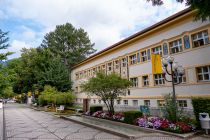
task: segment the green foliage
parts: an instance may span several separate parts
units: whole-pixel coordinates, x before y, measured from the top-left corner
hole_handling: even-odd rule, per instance
[[[90,109],[91,114],[98,111],[103,111],[103,107],[101,106],[91,106]]]
[[[38,96],[39,105],[43,106],[46,105],[53,105],[51,106],[58,105],[72,105],[74,100],[74,97],[70,91],[66,92],[60,92],[54,87],[52,87],[48,85],[44,87],[44,91],[40,93],[42,94]]]
[[[128,87],[132,85],[132,84],[129,80],[121,78],[118,74],[114,73],[107,75],[103,73],[98,73],[97,72],[96,77],[90,78],[88,82],[84,83],[81,87],[82,87],[83,91],[87,92],[90,95],[95,95],[100,97],[101,99],[105,104],[107,108],[109,113],[112,115],[114,114],[114,100],[118,98],[121,95],[125,95]]]
[[[0,97],[7,99],[9,98],[13,98],[15,95],[15,94],[12,89],[13,88],[9,86],[4,89],[2,94],[0,94]]]
[[[55,56],[60,56],[66,66],[71,70],[73,66],[79,62],[80,62],[86,58],[86,57],[95,52],[95,51],[93,48],[94,44],[92,44],[88,36],[87,32],[86,32],[82,29],[81,28],[77,29],[70,24],[71,23],[67,23],[65,24],[56,26],[56,30],[45,35],[44,39],[41,45],[42,48],[48,48],[54,55]]]
[[[125,116],[124,121],[124,122],[130,124],[136,124],[136,119],[142,116],[142,112],[134,110],[132,111],[133,110],[124,112],[124,118]]]
[[[209,20],[210,20],[210,1],[208,0],[176,0],[176,1],[181,3],[185,1],[185,5],[188,6],[190,6],[191,9],[193,9],[197,10],[197,13],[195,19],[197,20],[201,19],[202,21]],[[163,0],[146,0],[149,2],[151,1],[154,6],[158,5],[156,6],[158,6],[163,4]]]
[[[209,113],[210,115],[210,98],[192,98],[192,103],[194,111],[194,114],[196,118],[198,126],[200,124],[199,117],[199,113],[204,113],[202,112]]]

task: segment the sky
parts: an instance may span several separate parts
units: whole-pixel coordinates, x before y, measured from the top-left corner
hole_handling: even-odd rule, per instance
[[[92,43],[95,43],[94,48],[99,51],[108,47],[117,42],[158,22],[186,8],[184,4],[178,3],[174,0],[170,0],[164,1],[164,5],[160,6],[153,6],[145,0],[0,0],[0,29],[5,32],[8,31],[10,40],[9,41],[10,47],[5,50],[0,50],[0,53],[10,51],[15,53],[8,58],[11,59],[20,57],[22,48],[38,47],[41,43],[45,34],[55,30],[56,25],[61,25],[68,22],[77,28],[83,28],[87,32]]]

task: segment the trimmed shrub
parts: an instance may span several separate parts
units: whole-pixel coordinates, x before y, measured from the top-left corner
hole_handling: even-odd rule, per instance
[[[136,124],[136,119],[142,116],[142,112],[134,110],[132,111],[128,111],[124,112],[124,118],[125,116],[124,121],[124,122],[130,124]]]
[[[90,112],[91,114],[98,111],[103,111],[103,107],[101,106],[91,106],[90,108]]]
[[[194,114],[195,116],[197,121],[197,125],[200,126],[199,113],[204,113],[202,112],[209,113],[210,116],[210,98],[192,98],[192,103],[194,110]]]

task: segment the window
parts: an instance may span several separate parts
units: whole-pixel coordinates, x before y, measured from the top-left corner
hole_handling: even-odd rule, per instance
[[[126,67],[127,62],[126,58],[123,58],[122,61],[122,67]]]
[[[91,76],[91,70],[88,70],[88,76]]]
[[[184,47],[185,49],[189,49],[190,47],[190,40],[188,35],[186,35],[183,37],[184,43]]]
[[[130,78],[131,83],[132,81],[132,86],[134,87],[138,87],[138,78],[136,77],[134,78]]]
[[[82,72],[79,74],[79,78],[82,78],[83,77],[83,73]]]
[[[121,104],[121,100],[117,100],[117,104],[120,105]]]
[[[152,48],[152,52],[155,54],[160,54],[162,57],[162,47],[161,46],[157,46],[159,47]]]
[[[137,59],[136,54],[129,56],[130,60],[130,61],[131,66],[132,64],[136,64],[137,63]]]
[[[75,74],[77,80],[79,77],[79,75],[77,74]]]
[[[174,78],[174,82],[177,83],[186,83],[186,75],[183,75],[182,78],[179,74],[176,78],[176,75]]]
[[[151,58],[151,56],[150,49],[147,50],[148,60],[152,59]]]
[[[141,52],[141,58],[142,62],[148,61],[147,60],[147,53],[148,52],[145,51]]]
[[[96,102],[95,98],[93,101],[94,105]]]
[[[158,107],[163,107],[165,105],[165,101],[163,100],[157,100]]]
[[[108,71],[111,71],[112,69],[112,63],[108,63]]]
[[[200,81],[210,81],[210,66],[206,66],[202,67],[198,67],[197,69],[197,73],[198,79]]]
[[[106,70],[105,65],[102,65],[102,72],[106,73],[105,72]]]
[[[209,43],[208,31],[206,30],[204,31],[202,31],[192,35],[192,39],[193,47],[197,47],[202,46]]]
[[[128,105],[128,100],[123,100],[124,105]]]
[[[78,93],[79,91],[78,87],[75,87],[75,93]]]
[[[161,85],[165,84],[165,82],[164,78],[162,74],[156,74],[155,73],[154,78],[155,85]]]
[[[163,46],[163,53],[164,55],[168,55],[168,48],[167,43],[164,43]]]
[[[97,69],[98,72],[102,71],[101,70],[101,66],[98,66]]]
[[[87,71],[84,71],[84,77],[87,77]]]
[[[96,68],[93,68],[92,72],[94,76],[96,73]]]
[[[98,103],[101,104],[101,100],[98,100]]]
[[[150,100],[144,100],[144,105],[146,106],[150,106]]]
[[[133,100],[133,106],[137,107],[138,105],[138,100]]]
[[[137,61],[140,62],[140,53],[137,53]]]
[[[172,54],[177,53],[182,51],[182,41],[183,40],[179,39],[177,40],[176,40],[172,42],[169,43],[170,49],[170,53]]]
[[[117,59],[115,62],[115,69],[118,69],[119,67],[119,61]]]
[[[181,107],[187,107],[187,101],[185,100],[178,100],[178,106]]]
[[[147,74],[146,76],[144,76],[142,77],[143,81],[143,86],[148,86],[149,84],[149,79]]]

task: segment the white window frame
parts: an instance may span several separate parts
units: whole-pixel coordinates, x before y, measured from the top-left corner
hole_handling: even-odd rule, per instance
[[[144,105],[149,107],[151,104],[150,100],[144,100]]]
[[[115,69],[119,69],[119,60],[117,60],[113,63],[115,64]]]
[[[116,100],[117,105],[121,105],[121,100],[119,99],[120,100]]]
[[[126,58],[122,58],[122,67],[126,67],[127,63],[127,62]]]
[[[155,85],[164,85],[165,84],[165,80],[162,74],[154,74],[154,81]],[[156,82],[157,80],[157,84]]]
[[[130,60],[130,64],[132,65],[137,63],[137,58],[136,54],[132,54],[134,55],[129,56]]]
[[[153,55],[154,54],[160,54],[162,57],[162,46],[158,46],[154,48],[152,48]]]
[[[182,52],[183,48],[182,47],[182,39],[177,39],[179,40],[175,40],[169,43],[170,49],[170,53],[173,54],[180,52]]]
[[[112,71],[112,62],[111,62],[107,64],[108,70],[108,71]]]
[[[163,100],[157,100],[157,103],[158,107],[163,107],[165,105],[165,101]]]
[[[126,106],[128,106],[128,100],[123,100],[123,104]]]
[[[146,51],[142,51],[141,54],[141,60],[142,62],[146,62],[147,60],[147,51],[145,50]]]
[[[187,100],[178,100],[178,106],[183,108],[187,108],[188,107],[187,102]]]
[[[138,100],[132,100],[133,104],[134,107],[138,107]]]
[[[197,73],[198,81],[205,82],[209,82],[210,80],[210,66],[204,66],[200,67],[197,67]],[[208,75],[209,79],[205,79],[205,75]],[[204,71],[204,68],[207,67],[207,72]],[[200,77],[198,76],[202,76],[202,80],[198,78]],[[201,71],[199,74],[198,69],[201,69]]]
[[[194,48],[197,47],[199,47],[205,45],[209,43],[208,30],[203,30],[205,31],[201,31],[192,35],[191,38],[192,36],[192,43]],[[198,46],[195,46],[195,42],[199,43],[198,44]],[[203,43],[203,45],[201,45],[199,41],[202,41]],[[199,34],[201,34],[200,38],[199,35]]]
[[[149,76],[148,75],[144,75],[143,77],[142,75],[143,86],[146,87],[144,86],[149,86]],[[146,80],[145,78],[146,76]]]
[[[132,77],[134,78],[130,78],[130,80],[132,83],[132,87],[138,87],[138,77]]]

